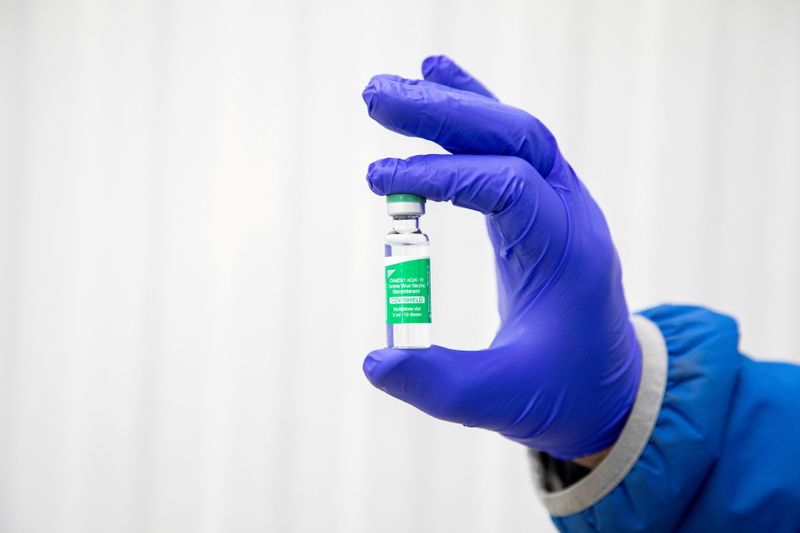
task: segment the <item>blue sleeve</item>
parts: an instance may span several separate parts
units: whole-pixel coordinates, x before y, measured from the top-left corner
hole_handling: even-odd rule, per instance
[[[771,531],[800,531],[800,367],[788,364],[756,362],[740,354],[735,320],[699,307],[662,306],[641,313],[660,335],[664,350],[643,347],[645,373],[658,374],[657,358],[667,358],[662,383],[657,402],[638,398],[628,423],[608,457],[591,473],[571,487],[542,495],[557,527],[563,531]],[[642,388],[659,380],[642,373]]]

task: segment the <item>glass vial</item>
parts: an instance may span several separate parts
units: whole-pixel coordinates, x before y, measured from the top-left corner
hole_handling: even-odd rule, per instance
[[[428,236],[421,232],[419,226],[419,217],[425,213],[425,198],[410,194],[395,194],[387,196],[387,212],[392,218],[392,229],[385,237],[385,268],[387,343],[390,348],[426,348],[431,346],[430,261],[430,250]]]

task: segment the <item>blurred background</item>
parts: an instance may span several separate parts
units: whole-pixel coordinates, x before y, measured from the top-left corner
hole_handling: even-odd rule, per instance
[[[552,528],[535,495],[524,449],[495,435],[434,420],[370,387],[360,363],[368,351],[384,344],[382,238],[389,225],[383,201],[365,187],[365,167],[376,158],[442,151],[430,143],[394,135],[369,120],[359,92],[373,73],[389,72],[415,78],[427,54],[446,53],[464,65],[505,101],[530,111],[551,127],[567,157],[604,208],[622,258],[629,301],[634,309],[666,301],[702,303],[736,315],[743,332],[743,350],[758,357],[800,361],[800,1],[422,1],[384,2],[143,0],[134,2],[0,0],[0,532],[331,532],[548,531]],[[422,222],[433,243],[434,342],[461,349],[488,345],[497,325],[492,257],[480,215],[433,203]],[[478,310],[461,304],[467,287]]]

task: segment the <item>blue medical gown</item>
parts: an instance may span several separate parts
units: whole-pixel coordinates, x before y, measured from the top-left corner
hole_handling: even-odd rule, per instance
[[[607,487],[594,491],[593,501],[579,502],[570,509],[570,491],[593,475],[594,471],[573,485],[546,497],[563,501],[553,520],[561,531],[755,531],[762,532],[800,531],[800,367],[782,363],[755,361],[739,353],[739,332],[733,318],[702,308],[666,305],[640,313],[658,328],[666,350],[666,376],[660,404],[652,407],[655,423],[648,434],[632,435],[642,440],[643,449],[616,473],[621,480],[605,471]]]

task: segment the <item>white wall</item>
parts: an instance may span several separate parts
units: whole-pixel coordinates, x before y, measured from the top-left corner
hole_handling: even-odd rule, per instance
[[[800,360],[800,214],[800,3],[794,1],[426,2],[110,1],[0,1],[0,528],[3,532],[420,531],[530,531],[551,528],[533,494],[523,448],[488,433],[435,421],[371,388],[359,369],[364,354],[383,343],[382,236],[388,226],[382,201],[369,192],[363,178],[368,162],[379,157],[437,151],[433,145],[384,132],[367,118],[359,92],[371,74],[388,71],[414,77],[425,54],[447,52],[480,77],[504,100],[530,110],[551,126],[571,162],[605,208],[623,259],[629,300],[634,308],[665,301],[699,301],[740,317],[744,350],[762,356]],[[480,216],[435,204],[423,222],[434,243],[435,341],[457,347],[478,348],[490,340],[496,323],[491,259]],[[473,310],[456,304],[465,290],[477,304]]]

